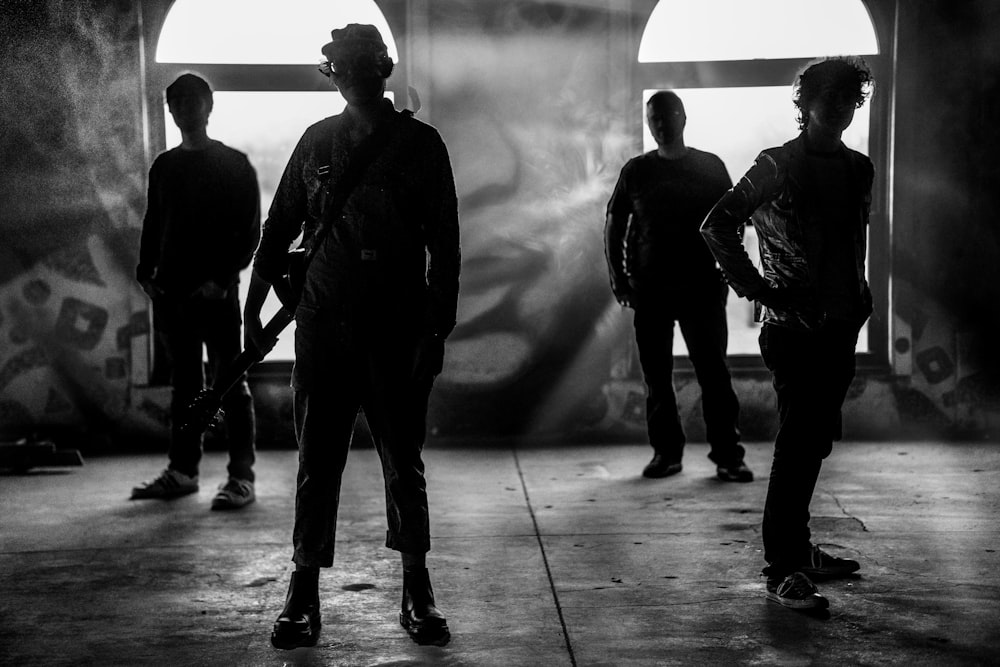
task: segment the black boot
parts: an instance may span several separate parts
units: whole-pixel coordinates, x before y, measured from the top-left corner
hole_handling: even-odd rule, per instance
[[[427,569],[409,571],[404,569],[402,607],[400,613],[400,622],[415,642],[422,645],[430,644],[444,647],[450,639],[450,633],[445,618],[435,606],[434,596]]]
[[[272,646],[281,649],[291,649],[316,645],[321,627],[321,617],[319,608],[318,579],[319,569],[314,570],[301,570],[292,573],[285,606],[283,610],[274,624],[271,639]]]

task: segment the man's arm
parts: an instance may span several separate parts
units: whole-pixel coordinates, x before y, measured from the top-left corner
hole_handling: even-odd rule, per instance
[[[626,306],[631,305],[631,294],[626,271],[625,248],[625,239],[632,211],[631,201],[628,194],[626,165],[622,170],[607,208],[604,234],[605,238],[605,254],[612,292],[619,303]]]
[[[765,153],[761,153],[751,168],[734,187],[724,194],[708,214],[701,226],[702,235],[734,290],[739,296],[753,299],[767,290],[768,286],[753,264],[743,245],[742,230],[756,209],[763,204],[770,193],[776,180],[777,167],[772,158]]]
[[[147,204],[140,239],[139,259],[136,269],[136,279],[150,298],[158,296],[160,291],[153,282],[160,254],[162,242],[162,219],[159,207],[160,200],[159,193],[160,188],[158,171],[155,161],[149,173],[149,182],[147,190]]]
[[[429,201],[429,214],[425,223],[425,236],[428,255],[427,281],[429,298],[425,321],[425,331],[443,339],[449,335],[456,323],[461,257],[457,196],[449,155],[443,141],[438,137],[431,153],[431,167],[436,182],[431,184],[434,193]]]
[[[428,184],[427,216],[424,221],[424,232],[428,263],[426,275],[428,292],[428,300],[424,318],[424,330],[413,361],[412,375],[420,383],[429,383],[443,370],[444,342],[456,325],[461,255],[457,200],[453,174],[447,149],[437,134],[430,148],[428,168],[433,180]]]
[[[256,172],[247,159],[241,159],[240,168],[231,175],[228,209],[229,216],[227,221],[229,241],[228,247],[221,250],[219,263],[213,277],[214,282],[227,289],[241,271],[249,265],[260,240],[260,196]]]

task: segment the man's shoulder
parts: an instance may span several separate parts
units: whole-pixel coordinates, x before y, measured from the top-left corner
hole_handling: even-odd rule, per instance
[[[623,166],[622,171],[632,171],[637,169],[641,169],[647,166],[655,166],[658,161],[656,148],[654,149],[628,159]]]
[[[302,138],[304,140],[315,140],[315,139],[331,137],[336,130],[343,124],[345,118],[343,113],[327,117],[308,126],[304,132]]]
[[[245,162],[249,163],[249,159],[246,153],[235,148],[229,146],[220,141],[214,140],[211,148],[221,159],[234,162]]]
[[[717,154],[692,147],[688,147],[688,153],[687,158],[700,165],[708,165],[716,167],[724,165],[723,161]]]

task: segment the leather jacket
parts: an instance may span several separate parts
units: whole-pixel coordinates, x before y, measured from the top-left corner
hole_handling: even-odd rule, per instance
[[[827,318],[817,294],[820,259],[818,249],[812,246],[806,231],[812,220],[809,214],[809,179],[805,167],[806,151],[804,134],[780,146],[767,149],[761,152],[748,172],[715,205],[702,224],[701,233],[734,290],[739,296],[751,298],[767,287],[784,288],[804,296],[788,307],[764,307],[759,301],[755,305],[755,320],[798,329],[812,330],[822,327]],[[859,290],[858,326],[871,314],[871,294],[865,275],[865,260],[874,168],[868,157],[841,144],[840,149],[848,164],[850,189],[845,195],[849,210],[857,212],[853,219],[846,220],[845,233],[853,234],[853,247]],[[754,266],[742,243],[742,231],[749,221],[758,235],[762,276]]]

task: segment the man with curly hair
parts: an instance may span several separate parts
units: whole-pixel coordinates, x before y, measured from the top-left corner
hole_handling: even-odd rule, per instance
[[[811,542],[809,506],[823,461],[832,451],[832,443],[841,437],[841,408],[855,373],[855,350],[859,331],[873,310],[865,269],[866,247],[874,169],[868,157],[844,146],[840,138],[871,91],[873,80],[865,61],[856,57],[833,57],[811,62],[799,75],[793,87],[801,135],[781,146],[762,151],[747,174],[714,206],[702,225],[702,233],[736,294],[755,301],[757,319],[763,323],[759,341],[763,360],[771,372],[777,396],[779,422],[762,525],[767,599],[795,609],[827,609],[828,603],[811,580],[846,576],[859,569],[859,562],[829,555]],[[741,242],[742,227],[752,222],[759,239],[763,277],[754,267]]]

